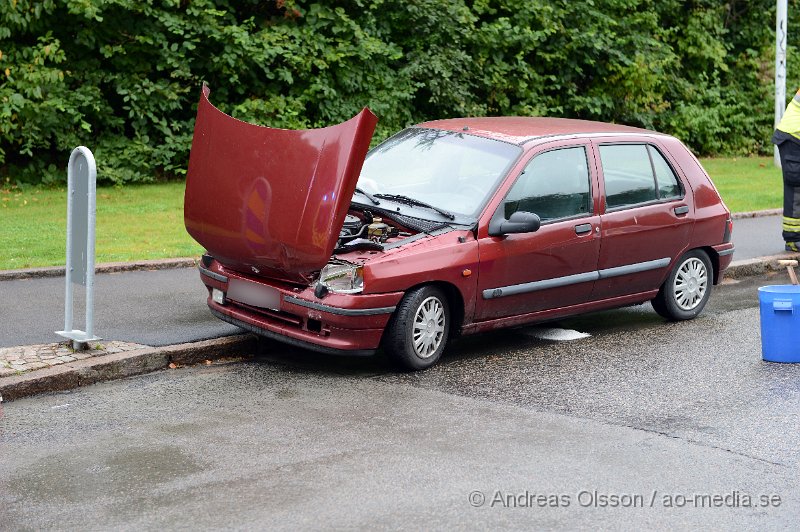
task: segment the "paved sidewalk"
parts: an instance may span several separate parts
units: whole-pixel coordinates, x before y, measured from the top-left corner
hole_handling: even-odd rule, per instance
[[[196,267],[102,273],[95,275],[94,306],[94,334],[107,341],[115,340],[151,346],[163,346],[197,341],[240,333],[241,330],[214,317],[207,308],[207,290],[201,281]],[[41,277],[0,281],[0,292],[5,303],[0,308],[0,347],[56,343],[65,340],[53,331],[65,329],[64,312],[65,281],[63,277]],[[74,327],[85,331],[83,299],[84,292],[81,287],[75,292]]]
[[[32,346],[21,346],[3,349],[3,365],[5,376],[0,376],[0,401],[11,400],[46,392],[67,390],[90,384],[142,374],[158,370],[202,363],[209,364],[219,361],[246,359],[259,354],[262,349],[271,345],[251,334],[241,334],[214,339],[160,347],[152,347],[120,342],[104,342],[97,348],[83,352],[66,355],[58,354],[64,346],[60,344],[51,344]],[[54,359],[44,357],[56,355]]]
[[[0,378],[12,376],[34,370],[47,368],[67,363],[94,357],[117,353],[142,349],[149,346],[132,343],[115,341],[107,342],[97,342],[90,345],[91,349],[76,351],[70,347],[72,341],[66,341],[61,343],[44,344],[24,346],[19,346],[0,348]]]

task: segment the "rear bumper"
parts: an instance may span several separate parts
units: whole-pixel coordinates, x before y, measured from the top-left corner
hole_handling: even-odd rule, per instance
[[[729,242],[723,244],[712,246],[712,248],[717,255],[719,262],[719,268],[720,278],[725,269],[729,266],[732,261],[735,250],[734,244]]]
[[[245,276],[219,268],[216,264],[208,268],[200,268],[201,278],[209,290],[208,306],[213,314],[220,319],[254,333],[292,345],[330,354],[371,355],[378,349],[385,328],[403,293],[361,295],[330,294],[322,299],[317,298],[310,287],[302,289]],[[240,279],[277,292],[279,305],[274,308],[264,308],[226,298],[230,279]],[[224,305],[212,300],[211,292],[214,287],[226,293]]]

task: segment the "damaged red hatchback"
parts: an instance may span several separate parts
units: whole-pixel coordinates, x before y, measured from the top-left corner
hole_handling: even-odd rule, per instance
[[[673,320],[692,319],[700,313],[733,255],[731,215],[696,158],[674,137],[638,128],[578,120],[543,118],[469,118],[432,121],[404,130],[367,152],[377,119],[367,108],[345,123],[322,129],[299,131],[273,129],[244,123],[222,113],[209,102],[206,86],[200,98],[184,198],[186,230],[206,249],[199,272],[209,291],[208,306],[218,318],[258,334],[326,353],[371,354],[380,348],[404,368],[423,369],[438,361],[450,337],[650,301],[660,315]]]

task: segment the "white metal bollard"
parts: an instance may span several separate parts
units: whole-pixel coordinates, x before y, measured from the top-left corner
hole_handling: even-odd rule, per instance
[[[79,146],[72,151],[68,166],[68,185],[66,265],[65,319],[64,330],[55,333],[73,340],[73,349],[78,350],[85,349],[90,341],[101,340],[93,334],[93,321],[95,250],[96,197],[96,164],[92,153],[87,147]],[[73,284],[84,285],[86,290],[85,308],[86,314],[85,331],[73,329]]]

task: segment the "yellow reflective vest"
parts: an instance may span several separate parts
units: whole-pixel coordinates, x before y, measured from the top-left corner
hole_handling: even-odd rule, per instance
[[[776,127],[779,130],[800,139],[800,91],[799,89],[787,107],[780,121]]]

